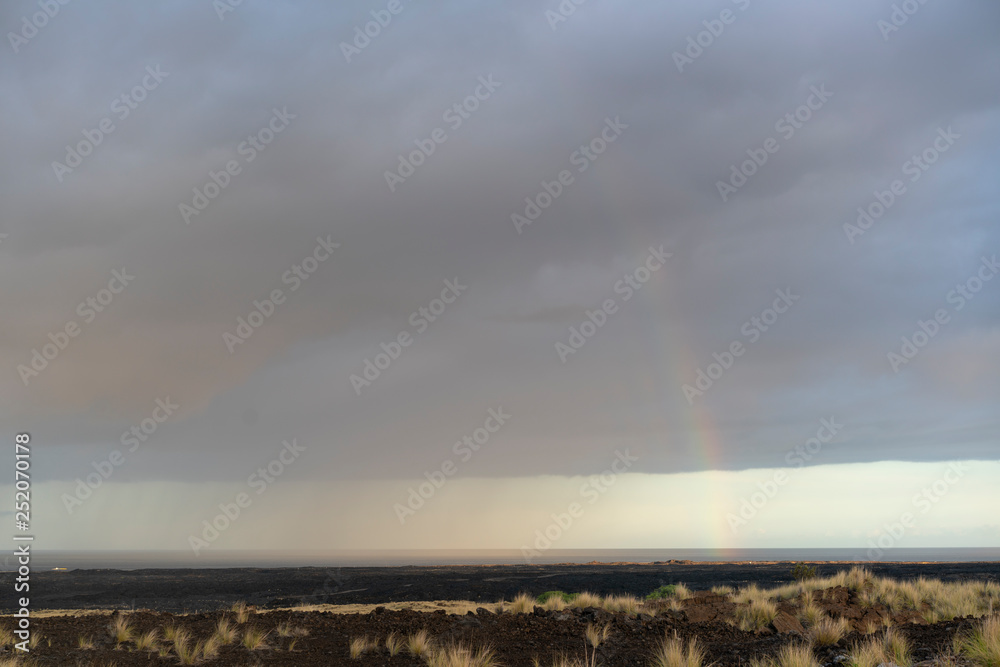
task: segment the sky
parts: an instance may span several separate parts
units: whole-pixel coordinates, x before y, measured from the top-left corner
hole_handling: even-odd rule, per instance
[[[1000,199],[996,157],[1000,148],[1000,7],[994,2],[636,2],[285,2],[57,3],[15,1],[0,7],[0,107],[5,131],[0,163],[0,313],[0,420],[8,438],[30,433],[31,527],[39,549],[230,549],[513,548],[532,558],[550,548],[913,547],[1000,546],[1000,417]]]

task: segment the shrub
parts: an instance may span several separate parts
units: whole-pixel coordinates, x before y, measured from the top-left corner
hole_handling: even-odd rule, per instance
[[[817,575],[816,567],[807,565],[804,563],[796,563],[791,570],[791,575],[795,580],[799,582],[815,578]]]
[[[653,601],[674,598],[682,600],[689,598],[691,594],[690,590],[682,583],[661,586],[646,596],[646,601]]]
[[[563,603],[568,604],[572,601],[575,596],[562,591],[548,591],[541,594],[537,597],[537,602],[539,605],[543,605],[551,599],[560,599]]]

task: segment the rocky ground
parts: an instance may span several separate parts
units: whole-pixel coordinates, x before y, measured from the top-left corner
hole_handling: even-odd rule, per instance
[[[233,666],[266,665],[325,666],[334,665],[414,667],[428,663],[406,652],[390,657],[384,639],[392,632],[404,637],[425,629],[438,646],[460,643],[474,647],[491,647],[499,664],[508,667],[550,666],[559,655],[583,660],[587,625],[609,627],[609,635],[597,650],[596,664],[608,667],[649,666],[652,653],[665,636],[696,637],[706,652],[706,663],[724,667],[748,664],[752,659],[775,655],[784,644],[805,642],[807,633],[798,620],[800,600],[779,601],[775,621],[756,631],[742,631],[731,623],[738,605],[730,597],[705,591],[710,585],[788,584],[790,564],[737,564],[715,565],[671,563],[654,565],[600,565],[478,568],[418,568],[407,577],[407,568],[359,568],[360,572],[326,571],[242,571],[239,577],[225,571],[153,571],[143,574],[102,571],[61,572],[31,580],[34,603],[42,597],[45,606],[73,602],[77,609],[104,607],[104,611],[32,617],[32,628],[40,640],[29,655],[34,665],[112,667],[182,664],[162,634],[166,628],[179,625],[192,634],[192,645],[211,636],[220,618],[229,618],[238,630],[235,642],[220,647],[217,655],[196,664]],[[814,650],[820,665],[841,665],[850,647],[889,624],[899,629],[910,641],[915,665],[936,665],[935,657],[949,652],[955,634],[977,623],[970,617],[928,624],[917,610],[894,612],[860,599],[854,591],[838,586],[813,593],[813,600],[829,617],[847,619],[850,632],[835,645]],[[635,613],[611,612],[593,607],[547,610],[537,606],[524,613],[500,612],[487,603],[525,591],[534,595],[550,589],[644,596],[659,585],[686,581],[696,594],[673,608],[665,601]],[[996,579],[997,564],[869,565],[876,573],[904,579],[919,575],[955,581]],[[342,613],[346,607],[282,608],[283,604],[322,601],[352,602],[404,600],[408,598],[470,600],[467,612],[425,611],[387,609],[380,605],[360,613]],[[154,629],[158,632],[157,648],[138,650],[132,640],[117,644],[108,627],[117,616],[127,616],[133,638]],[[142,610],[144,599],[167,600],[172,608],[203,604],[213,610],[196,613]],[[350,641],[365,636],[380,644],[357,658],[350,658]],[[241,624],[228,606],[236,598],[258,603]],[[239,641],[252,628],[268,633],[263,646],[250,650]],[[134,596],[140,601],[135,612],[109,611]],[[0,631],[14,629],[14,618],[0,616]],[[820,574],[832,574],[845,565],[823,565]],[[0,651],[0,659],[13,653],[9,644]],[[92,647],[81,648],[81,639],[92,639]],[[116,578],[124,587],[107,587]],[[702,579],[713,572],[726,575]]]
[[[265,647],[249,650],[237,641],[220,649],[218,656],[200,665],[288,665],[305,666],[354,665],[358,667],[425,665],[425,661],[403,653],[391,658],[383,643],[390,631],[405,636],[426,629],[438,645],[461,643],[475,647],[492,646],[499,663],[508,667],[531,667],[534,658],[549,666],[558,655],[582,658],[587,624],[610,626],[609,638],[597,649],[597,664],[612,666],[646,666],[660,639],[675,633],[686,640],[696,637],[707,653],[707,659],[720,667],[746,664],[752,659],[775,654],[786,643],[803,641],[803,630],[796,619],[794,602],[783,602],[774,624],[755,632],[742,631],[727,623],[736,605],[722,596],[700,592],[676,612],[663,607],[655,615],[614,613],[594,608],[547,611],[539,607],[528,613],[492,612],[483,608],[460,615],[437,612],[389,611],[380,606],[365,614],[340,614],[327,611],[253,610],[244,624],[237,626],[242,634],[250,627],[269,632]],[[154,651],[140,651],[128,644],[117,647],[108,626],[118,612],[35,619],[33,628],[42,637],[31,656],[37,665],[135,666],[180,664],[174,652],[160,656]],[[889,614],[882,608],[862,607],[853,593],[838,587],[816,596],[817,602],[830,616],[848,618],[854,630],[836,645],[815,651],[821,665],[838,665],[850,645],[866,637],[862,630],[878,628]],[[911,642],[915,663],[935,664],[930,659],[949,651],[954,633],[975,623],[971,618],[926,625],[915,613],[907,612],[891,618]],[[183,615],[142,611],[128,614],[134,635],[175,625],[188,629],[196,640],[211,636],[220,617],[234,618],[231,612]],[[348,654],[351,639],[368,636],[384,645],[353,660]],[[80,637],[94,639],[93,649],[79,649]],[[283,624],[295,631],[282,638],[276,629]],[[0,618],[0,626],[10,628],[12,619]]]
[[[791,562],[705,563],[671,561],[654,563],[418,567],[181,569],[40,571],[31,573],[31,609],[150,609],[177,613],[218,610],[241,600],[260,607],[287,607],[302,603],[381,603],[420,600],[467,600],[490,603],[525,592],[537,595],[547,590],[588,591],[601,595],[626,594],[642,597],[662,585],[684,583],[693,590],[706,590],[719,584],[739,588],[753,583],[763,588],[790,583]],[[1000,578],[1000,562],[965,563],[864,563],[874,575],[909,580],[921,576],[949,581]],[[854,563],[817,563],[818,574],[823,577],[851,567]],[[12,590],[15,573],[0,573],[0,590]],[[0,613],[13,611],[13,595],[0,598]]]

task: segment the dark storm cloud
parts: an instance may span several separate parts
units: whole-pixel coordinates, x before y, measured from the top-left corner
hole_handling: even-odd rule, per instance
[[[167,396],[182,405],[122,472],[122,479],[231,479],[235,462],[270,458],[283,438],[297,437],[314,448],[307,475],[324,478],[417,477],[449,455],[453,443],[480,425],[489,408],[501,406],[514,417],[467,474],[492,476],[592,472],[622,443],[640,451],[645,472],[781,465],[785,452],[813,435],[821,418],[834,416],[846,425],[823,462],[996,458],[1000,281],[989,283],[958,311],[947,295],[1000,249],[996,199],[998,9],[990,3],[926,4],[886,40],[876,24],[891,15],[891,3],[615,5],[590,0],[552,31],[543,12],[557,3],[409,3],[348,63],[341,45],[386,4],[245,3],[219,19],[210,2],[116,8],[69,3],[0,67],[7,146],[0,164],[5,212],[2,246],[5,379],[0,387],[5,420],[58,447],[53,476],[73,479]],[[897,375],[885,356],[942,307],[951,320]],[[736,340],[747,352],[691,406],[681,389]],[[885,216],[851,243],[843,228],[897,178],[907,185]],[[359,396],[349,380],[403,331],[415,341]],[[614,286],[662,243],[674,255],[628,303]],[[610,297],[620,308],[563,364],[555,347]],[[725,203],[716,185],[771,137],[781,146]],[[82,331],[26,386],[17,370],[72,320]],[[277,288],[286,300],[231,354],[222,338]],[[115,130],[61,181],[52,165],[108,117]],[[727,8],[736,19],[680,73],[673,56]],[[520,235],[510,219],[568,169],[574,180]],[[384,176],[440,127],[448,138],[392,192]],[[789,289],[801,298],[754,342],[740,329],[772,304],[776,289]],[[468,288],[422,333],[410,318],[455,279]],[[208,206],[186,222],[178,205],[189,204],[232,159],[241,168]],[[77,310],[123,268],[136,277],[90,322]],[[600,134],[609,119],[628,127],[581,174],[573,154]],[[959,137],[915,182],[902,169],[948,128]],[[314,252],[319,237],[341,245],[296,289],[282,277]],[[169,73],[125,118],[112,106],[145,78],[149,66]],[[456,128],[445,112],[480,89],[482,76],[499,83]],[[776,125],[822,88],[831,95],[790,134]],[[247,149],[248,137],[268,128],[276,110],[290,120],[263,150]],[[0,25],[15,32],[37,4],[5,5]]]

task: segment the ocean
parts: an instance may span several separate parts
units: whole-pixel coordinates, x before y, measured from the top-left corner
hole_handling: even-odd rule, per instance
[[[343,567],[439,566],[447,565],[524,564],[525,560],[519,550],[485,550],[352,550],[313,552],[245,551],[207,551],[196,557],[191,551],[33,551],[31,565],[33,570],[75,569],[220,568]],[[531,559],[534,564],[610,562],[649,562],[675,560],[687,560],[699,562],[738,561],[839,561],[870,560],[864,548],[778,548],[769,549],[553,549]],[[1000,548],[912,548],[914,549],[887,549],[878,561],[939,562],[1000,561]],[[8,555],[3,559],[1,571],[17,570],[16,559]]]

